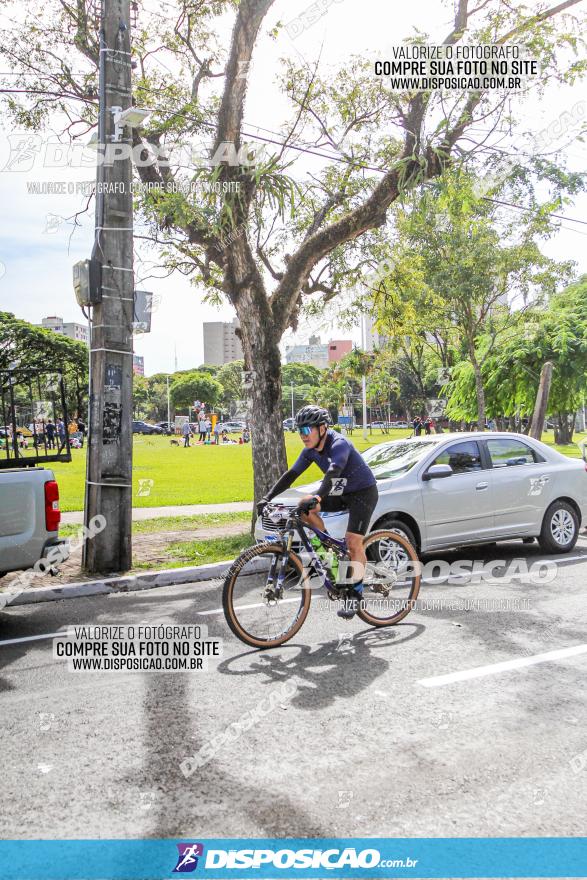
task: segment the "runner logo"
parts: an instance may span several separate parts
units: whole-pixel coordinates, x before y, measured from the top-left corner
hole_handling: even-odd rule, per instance
[[[180,843],[176,845],[179,853],[177,863],[172,873],[185,873],[192,872],[197,868],[198,862],[198,857],[203,856],[204,846],[200,843]]]

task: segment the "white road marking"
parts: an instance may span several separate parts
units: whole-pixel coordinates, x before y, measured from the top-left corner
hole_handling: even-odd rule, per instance
[[[417,683],[425,687],[436,687],[508,671],[541,663],[554,661],[587,653],[587,643],[576,646],[552,651],[528,657],[524,657],[489,665],[444,675],[421,679]]]
[[[237,606],[236,610],[246,610],[254,608],[260,608],[265,607],[266,603],[260,603],[250,604]],[[202,612],[195,612],[196,615],[203,616],[221,613],[223,613],[223,607]],[[289,598],[291,599],[280,600],[280,604],[296,602],[300,603],[300,598]]]
[[[62,631],[56,633],[39,635],[6,640],[0,640],[0,647],[39,640],[43,640],[66,636],[66,631]]]

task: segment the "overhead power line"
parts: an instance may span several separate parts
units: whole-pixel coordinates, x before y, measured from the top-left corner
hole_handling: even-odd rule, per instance
[[[306,154],[352,166],[358,169],[371,171],[375,173],[386,174],[388,170],[375,166],[369,165],[340,156],[323,152],[315,148],[278,140],[249,132],[242,131],[242,137],[278,146],[284,149]],[[482,200],[531,214],[533,209],[513,203],[484,196]],[[564,215],[552,213],[548,217],[587,226],[586,221]],[[216,125],[194,116],[184,115],[183,118],[197,123],[203,127],[215,131]],[[179,116],[177,112],[173,113],[162,108],[144,108],[154,113],[166,114],[168,119]],[[0,89],[0,94],[17,91],[8,89]],[[37,90],[30,90],[33,94],[44,93]],[[255,125],[245,121],[243,125]],[[56,94],[51,91],[46,94]],[[263,129],[270,132],[270,129]],[[26,92],[28,90],[18,90]]]

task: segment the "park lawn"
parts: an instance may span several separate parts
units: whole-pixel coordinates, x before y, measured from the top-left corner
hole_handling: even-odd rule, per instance
[[[158,534],[165,532],[190,531],[197,528],[217,528],[220,532],[223,526],[239,522],[243,524],[243,531],[249,526],[251,521],[251,513],[247,512],[233,512],[235,513],[205,514],[182,516],[160,516],[144,520],[133,520],[133,534]],[[65,524],[60,526],[59,531],[60,536],[65,537],[77,536],[82,527],[76,524]]]
[[[133,449],[133,507],[161,507],[175,505],[212,504],[253,500],[253,483],[251,449],[250,444],[243,445],[195,446],[185,449],[181,446],[171,446],[167,437],[135,435]],[[51,465],[59,485],[61,510],[66,511],[83,510],[86,448],[80,450],[72,449],[72,463],[55,463]],[[410,430],[394,429],[385,434],[376,428],[364,441],[361,429],[355,429],[350,439],[360,452],[377,443],[409,436]],[[303,447],[296,433],[287,432],[285,436],[288,461],[291,465]],[[555,446],[559,451],[572,457],[580,457],[579,443],[587,434],[575,434],[576,442],[568,446]],[[304,484],[321,478],[321,471],[313,464],[295,483]],[[552,431],[543,435],[544,442],[553,446]]]

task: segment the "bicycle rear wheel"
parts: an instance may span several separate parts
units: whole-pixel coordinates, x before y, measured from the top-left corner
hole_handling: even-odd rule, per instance
[[[364,585],[363,599],[358,614],[361,620],[372,626],[381,627],[398,624],[412,609],[419,592],[421,577],[421,567],[416,551],[409,541],[392,530],[378,530],[366,536],[363,545],[368,562]]]
[[[311,599],[310,586],[301,561],[295,553],[287,551],[283,545],[267,542],[247,549],[235,560],[226,577],[223,589],[223,607],[227,623],[234,634],[247,645],[263,649],[282,645],[294,636],[302,626],[308,613]],[[285,559],[285,574],[281,595],[276,595],[274,585]]]

